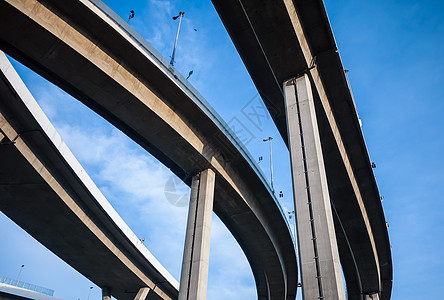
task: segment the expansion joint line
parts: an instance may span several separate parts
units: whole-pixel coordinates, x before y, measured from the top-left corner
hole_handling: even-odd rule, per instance
[[[194,247],[195,243],[195,239],[197,222],[199,199],[200,188],[201,182],[200,173],[197,173],[199,174],[195,175],[199,177],[198,181],[196,198],[195,203],[195,211],[193,225],[192,238],[190,264],[187,286],[187,295],[186,299],[188,300],[190,291],[191,279],[193,261]],[[190,201],[190,206],[191,204],[191,199]]]
[[[239,4],[240,5],[245,16],[248,22],[250,28],[260,49],[265,60],[267,64],[267,65],[271,72],[273,77],[276,84],[280,87],[280,85],[275,73],[265,52],[257,34],[244,6],[242,2],[242,0],[238,0]],[[282,92],[282,97],[283,95],[283,90]]]
[[[314,255],[315,264],[316,268],[316,277],[318,285],[318,291],[319,295],[318,299],[324,299],[322,285],[322,278],[320,268],[318,248],[314,218],[310,187],[307,162],[306,157],[305,143],[304,138],[302,126],[300,106],[298,96],[297,90],[296,79],[294,79],[292,83],[293,83],[295,91],[296,103],[297,112],[299,129],[301,145],[301,149],[303,158],[304,176],[305,178],[307,198],[311,229]]]

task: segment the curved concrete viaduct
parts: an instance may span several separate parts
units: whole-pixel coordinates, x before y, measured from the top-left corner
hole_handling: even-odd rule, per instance
[[[25,86],[4,54],[0,52],[0,207],[1,211],[54,253],[96,284],[117,298],[132,300],[140,288],[148,288],[152,290],[147,299],[177,299],[179,284],[163,267],[145,247],[115,211],[80,165],[56,131]]]
[[[246,0],[211,0],[220,16],[274,121],[289,149],[288,128],[285,112],[284,83],[307,73],[312,87],[324,162],[332,207],[341,263],[346,279],[349,299],[363,299],[366,295],[379,294],[381,299],[388,300],[391,294],[392,282],[392,270],[391,249],[380,197],[365,144],[354,102],[322,0],[274,0],[268,1]]]
[[[58,1],[8,0],[0,2],[0,45],[4,51],[74,96],[124,132],[157,158],[190,186],[193,175],[207,169],[213,170],[216,175],[214,201],[214,210],[240,244],[250,263],[256,283],[259,299],[295,299],[297,283],[297,265],[293,243],[288,225],[264,177],[249,155],[227,126],[198,93],[173,69],[167,69],[168,62],[122,20],[99,1],[75,0]]]

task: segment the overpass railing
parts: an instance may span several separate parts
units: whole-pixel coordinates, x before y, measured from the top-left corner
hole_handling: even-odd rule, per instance
[[[13,286],[33,291],[47,295],[52,296],[53,296],[54,292],[54,290],[48,289],[43,287],[28,283],[12,279],[5,277],[0,277],[0,283],[2,283]]]

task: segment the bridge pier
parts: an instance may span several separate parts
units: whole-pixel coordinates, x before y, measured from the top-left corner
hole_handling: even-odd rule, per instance
[[[379,299],[379,294],[377,293],[372,293],[374,294],[369,294],[365,295],[365,300],[379,300],[380,298]]]
[[[103,287],[102,290],[102,300],[111,300],[111,295],[110,288],[108,287]]]
[[[145,300],[147,298],[149,291],[150,293],[150,288],[146,287],[142,287],[144,288],[140,288],[134,299],[135,300]]]
[[[341,300],[345,299],[345,294],[332,214],[325,169],[313,97],[309,76],[305,74],[297,78],[286,81],[283,86],[285,102],[288,134],[288,141],[290,152],[297,233],[299,248],[299,254],[303,299],[309,300],[316,299]]]
[[[206,299],[207,284],[208,276],[209,259],[211,228],[213,204],[215,181],[215,174],[210,168],[201,172],[197,175],[193,176],[192,181],[186,234],[183,258],[180,282],[179,295],[178,300],[202,300]]]

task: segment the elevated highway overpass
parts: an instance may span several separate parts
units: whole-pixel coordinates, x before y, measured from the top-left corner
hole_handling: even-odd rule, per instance
[[[118,299],[133,299],[140,288],[149,287],[152,291],[147,299],[177,299],[179,284],[145,247],[112,207],[75,158],[38,105],[4,54],[0,52],[0,207],[1,211],[54,253],[86,277]]]
[[[197,92],[145,41],[121,19],[100,1],[76,0],[59,1],[10,0],[0,2],[0,48],[13,57],[63,89],[116,126],[158,159],[187,184],[191,186],[192,176],[203,170],[210,169],[215,173],[214,211],[225,224],[239,243],[251,266],[256,283],[258,299],[295,299],[297,284],[297,265],[293,242],[287,222],[264,176],[250,156],[228,127]],[[41,222],[34,228],[30,222],[27,230],[37,236],[44,234],[45,222]],[[10,211],[11,218],[20,224],[20,214],[14,212],[20,207],[12,207]],[[50,249],[53,242],[45,241]],[[70,264],[70,256],[66,255],[66,261]]]
[[[212,0],[215,7],[272,117],[283,139],[291,151],[291,146],[289,141],[285,99],[285,86],[299,77],[308,76],[313,93],[314,102],[330,198],[332,205],[336,235],[341,263],[346,280],[349,299],[364,299],[365,295],[379,294],[381,299],[388,300],[391,294],[392,284],[392,270],[391,249],[384,215],[377,186],[360,126],[355,104],[341,60],[324,5],[322,0],[272,0],[268,1],[246,0]]]

